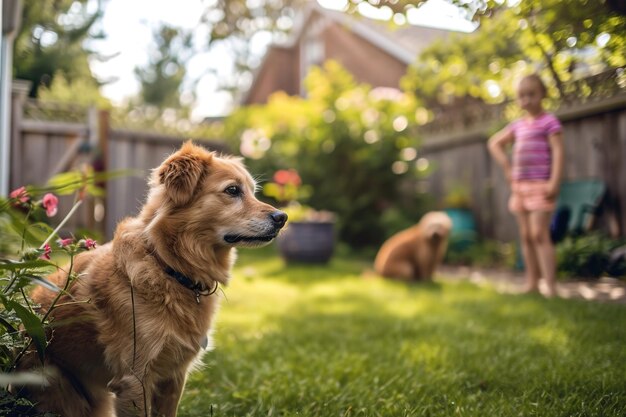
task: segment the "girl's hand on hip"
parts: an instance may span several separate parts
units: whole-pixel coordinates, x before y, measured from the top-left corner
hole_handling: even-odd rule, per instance
[[[546,185],[546,197],[551,198],[549,199],[554,199],[558,196],[559,190],[559,184],[551,181],[549,181]]]

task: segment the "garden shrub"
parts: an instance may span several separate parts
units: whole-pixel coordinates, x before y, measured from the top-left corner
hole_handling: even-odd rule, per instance
[[[606,274],[613,276],[626,276],[626,241],[612,239],[601,233],[597,232],[586,235],[574,236],[568,236],[556,246],[557,260],[557,270],[560,278],[597,278]],[[445,263],[453,265],[463,265],[487,268],[506,268],[513,269],[520,266],[516,264],[521,262],[521,254],[515,244],[486,240],[482,240],[465,248],[456,249],[450,245],[445,258]]]
[[[445,259],[445,263],[453,265],[469,265],[477,267],[490,268],[513,268],[515,264],[516,251],[514,245],[515,244],[483,239],[466,247],[455,248],[454,246],[449,246]]]
[[[565,277],[597,278],[606,273],[609,266],[609,262],[612,251],[618,247],[624,245],[624,241],[611,239],[601,233],[598,232],[579,236],[570,236],[564,239],[561,243],[557,245],[557,268],[560,276]]]
[[[252,172],[264,174],[260,182],[271,179],[272,174],[279,169],[295,168],[300,175],[303,183],[311,186],[310,198],[304,202],[316,209],[334,211],[337,215],[338,234],[341,240],[358,247],[380,243],[390,234],[384,221],[389,219],[397,227],[414,224],[424,212],[423,198],[414,183],[423,174],[418,169],[416,106],[414,97],[394,89],[375,88],[355,82],[351,75],[335,62],[328,61],[323,68],[313,68],[306,80],[307,98],[291,97],[281,93],[273,94],[266,105],[253,105],[239,109],[225,121],[224,136],[234,150],[239,148]],[[388,210],[393,210],[393,215],[382,216]]]

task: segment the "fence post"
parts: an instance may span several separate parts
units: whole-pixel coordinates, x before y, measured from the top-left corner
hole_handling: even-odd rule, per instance
[[[99,119],[98,128],[99,128],[98,135],[98,147],[101,153],[100,157],[102,165],[102,170],[105,171],[109,169],[108,158],[108,153],[110,129],[110,114],[108,110],[100,110],[98,114]]]
[[[94,170],[96,173],[109,171],[109,148],[110,120],[110,113],[106,110],[98,110],[97,152],[94,159]],[[109,234],[107,230],[108,202],[107,181],[102,181],[97,184],[104,190],[104,197],[97,199],[94,209],[94,217],[99,226],[99,230],[104,238],[107,239]]]
[[[604,122],[603,125],[604,131],[601,141],[603,161],[601,171],[603,179],[606,182],[607,190],[606,202],[608,207],[608,227],[609,233],[614,239],[623,235],[623,218],[620,199],[620,184],[623,173],[621,157],[621,142],[618,136],[618,129],[619,119],[615,113],[607,113],[603,115]]]

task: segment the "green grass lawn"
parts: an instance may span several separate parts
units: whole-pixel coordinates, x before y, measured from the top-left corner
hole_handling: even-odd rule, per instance
[[[547,300],[539,296],[504,295],[466,283],[439,282],[417,285],[363,278],[362,273],[370,267],[370,263],[339,255],[327,266],[285,266],[272,249],[242,251],[218,317],[215,336],[216,349],[205,356],[206,367],[190,376],[180,409],[180,416],[466,416],[626,416],[626,306],[558,299]]]

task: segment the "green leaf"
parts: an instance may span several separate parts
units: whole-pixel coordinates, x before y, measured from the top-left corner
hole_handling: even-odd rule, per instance
[[[61,290],[59,287],[50,281],[40,276],[35,275],[31,274],[25,274],[20,276],[20,278],[26,278],[33,282],[34,283],[44,287],[54,292],[60,292]]]
[[[39,245],[48,235],[39,228],[32,228],[26,221],[25,223],[24,214],[13,209],[10,209],[5,212],[9,215],[11,227],[12,227],[16,235],[21,237],[22,233],[26,242],[34,246]]]
[[[54,176],[48,181],[48,185],[53,188],[56,193],[60,195],[68,195],[73,193],[82,187],[84,184],[85,179],[82,174],[78,171],[70,171],[66,172],[60,173]]]
[[[47,237],[48,236],[55,230],[46,223],[42,222],[35,222],[30,225],[30,229],[34,229],[41,233]]]
[[[12,300],[6,300],[5,304],[8,309],[13,309],[22,322],[23,325],[36,347],[40,360],[43,361],[47,342],[44,328],[39,317],[28,309],[20,304]]]
[[[54,264],[48,261],[41,259],[30,260],[24,261],[16,261],[8,259],[0,259],[0,270],[12,270],[12,271],[21,269],[36,268],[54,266]]]
[[[139,170],[120,170],[98,173],[94,173],[93,170],[86,173],[79,171],[70,171],[61,173],[54,176],[48,181],[46,188],[35,190],[38,192],[52,191],[60,195],[66,195],[74,193],[84,187],[86,187],[88,193],[95,196],[102,196],[104,191],[101,187],[97,187],[95,184],[113,179],[132,175],[134,176],[141,175]]]
[[[86,188],[88,194],[95,197],[103,197],[105,196],[105,192],[103,188],[93,185],[88,185]]]
[[[7,330],[11,333],[16,333],[17,331],[13,325],[8,321],[2,317],[0,317],[0,325],[1,325]]]

